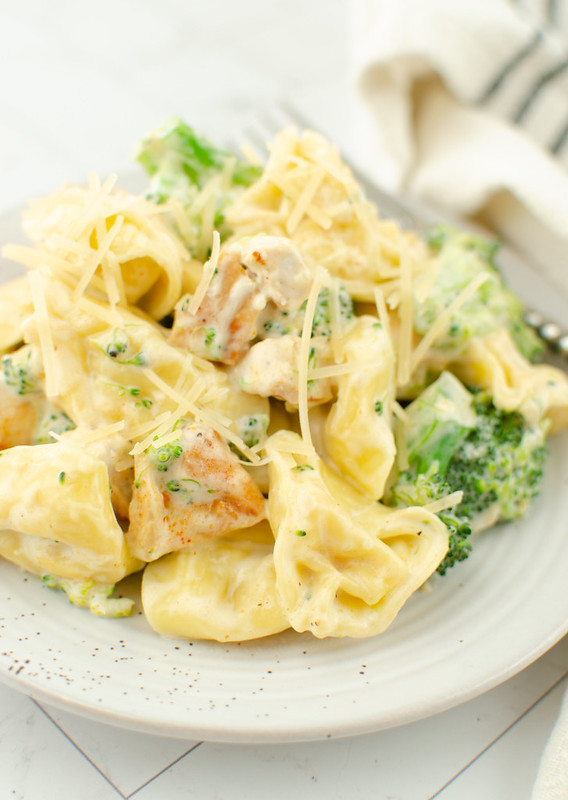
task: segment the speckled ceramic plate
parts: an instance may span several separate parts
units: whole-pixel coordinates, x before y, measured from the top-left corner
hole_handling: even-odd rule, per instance
[[[70,605],[62,594],[54,592],[6,561],[0,564],[0,680],[46,703],[101,721],[154,734],[235,742],[261,742],[318,739],[363,733],[404,724],[450,708],[493,687],[522,669],[555,643],[568,629],[568,492],[568,435],[556,437],[542,494],[525,520],[481,534],[469,560],[412,597],[388,631],[380,637],[362,640],[320,640],[290,632],[252,643],[224,644],[165,640],[152,633],[142,614],[123,620],[98,619]],[[566,320],[566,304],[522,265],[514,270],[516,287],[539,308]],[[0,243],[19,238],[16,214],[0,219]],[[8,264],[0,262],[0,277],[10,278]]]

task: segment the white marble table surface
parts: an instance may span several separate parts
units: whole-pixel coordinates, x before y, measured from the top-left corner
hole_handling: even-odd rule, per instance
[[[0,0],[0,213],[69,181],[83,181],[90,169],[105,173],[127,169],[133,142],[168,115],[179,114],[214,138],[240,130],[256,115],[279,99],[292,100],[348,151],[351,140],[347,0],[288,0],[277,4],[253,0],[100,0],[95,4],[78,1]],[[568,676],[568,641],[562,641],[533,665],[491,692],[435,717],[392,730],[350,739],[314,743],[253,746],[175,740],[123,731],[55,710],[0,684],[0,799],[112,800],[135,797],[140,800],[198,798],[202,800],[298,797],[397,800],[509,800],[528,800],[542,750],[555,719]]]

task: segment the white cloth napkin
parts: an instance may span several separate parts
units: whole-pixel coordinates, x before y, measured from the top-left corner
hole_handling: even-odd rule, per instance
[[[355,107],[354,143],[367,171],[388,189],[405,192],[463,216],[476,216],[528,255],[547,279],[568,297],[568,0],[397,0],[352,0],[351,29],[352,66],[362,103]]]
[[[351,52],[355,81],[363,102],[355,107],[354,143],[359,164],[385,188],[410,195],[456,214],[478,218],[530,257],[548,280],[568,298],[568,0],[397,0],[352,0]],[[534,789],[533,800],[568,800],[568,700],[567,696],[544,753]]]
[[[565,695],[555,726],[550,736],[541,759],[535,784],[533,789],[532,800],[566,800],[568,796],[568,694]]]

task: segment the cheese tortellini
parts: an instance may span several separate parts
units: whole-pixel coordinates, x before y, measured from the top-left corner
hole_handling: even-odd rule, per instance
[[[237,531],[204,544],[197,549],[172,553],[146,567],[142,584],[142,602],[150,625],[160,634],[192,638],[211,638],[220,641],[241,641],[274,634],[286,629],[290,624],[282,606],[276,587],[272,532],[266,521],[244,531]]]
[[[358,361],[362,362],[359,368],[338,378],[337,400],[328,416],[325,432],[325,444],[327,451],[337,466],[355,481],[373,499],[381,498],[396,455],[396,450],[392,426],[392,404],[395,398],[394,385],[395,358],[390,336],[376,317],[362,316],[351,327],[337,345],[337,355],[340,360],[357,366]]]
[[[497,333],[473,340],[459,363],[455,365],[454,371],[464,382],[482,386],[490,391],[496,406],[507,411],[520,411],[531,423],[537,423],[544,418],[549,422],[551,431],[560,430],[568,424],[568,381],[565,374],[555,367],[545,364],[531,365],[516,347],[510,335],[505,330]]]
[[[301,456],[294,452],[303,450],[300,436],[282,431],[270,438],[266,446],[270,456],[271,490],[268,515],[276,539],[274,548],[277,588],[292,627],[299,631],[310,630],[316,637],[337,636],[364,636],[380,633],[389,625],[405,601],[430,576],[448,549],[448,531],[436,516],[423,509],[392,510],[384,508],[353,488],[315,456]]]
[[[70,444],[57,442],[38,446],[19,446],[2,451],[0,459],[0,480],[3,490],[0,494],[0,554],[38,575],[53,574],[63,578],[82,579],[91,578],[102,583],[115,583],[140,568],[141,563],[130,554],[123,532],[115,517],[110,499],[108,471],[104,462],[91,456]]]

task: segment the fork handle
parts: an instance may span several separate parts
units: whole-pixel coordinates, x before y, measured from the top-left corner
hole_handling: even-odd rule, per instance
[[[563,356],[568,357],[568,333],[560,328],[556,323],[548,321],[538,312],[533,310],[527,310],[524,315],[524,319],[527,325],[532,328],[545,343],[551,348]]]

